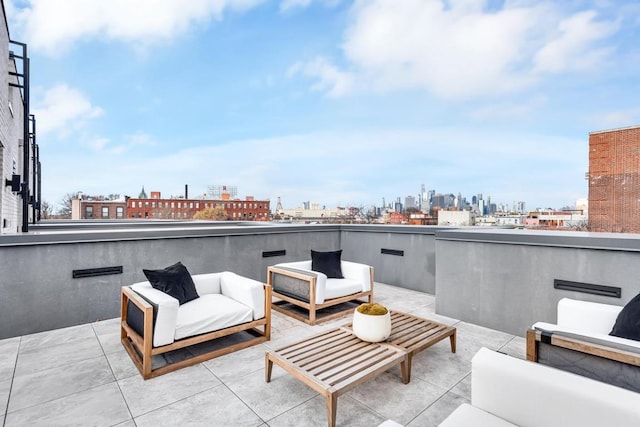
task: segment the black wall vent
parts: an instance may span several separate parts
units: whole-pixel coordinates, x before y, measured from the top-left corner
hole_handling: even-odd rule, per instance
[[[554,288],[557,289],[578,292],[610,297],[621,298],[621,288],[612,286],[600,285],[578,282],[556,279],[554,279]]]
[[[274,251],[263,251],[262,253],[262,257],[264,258],[271,257],[282,256],[286,255],[286,250],[276,250]]]
[[[77,270],[73,270],[72,275],[73,278],[80,278],[100,276],[106,275],[121,274],[123,273],[123,266],[114,266],[112,267],[108,267],[85,269]]]
[[[384,254],[398,256],[404,256],[404,251],[402,250],[389,249],[381,248],[381,254]]]

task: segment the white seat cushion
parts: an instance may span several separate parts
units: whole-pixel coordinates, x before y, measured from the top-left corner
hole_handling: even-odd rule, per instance
[[[196,299],[180,306],[178,312],[175,333],[175,340],[229,327],[252,321],[253,319],[253,313],[252,309],[225,296],[220,294],[203,295]]]
[[[336,279],[328,278],[326,281],[325,295],[325,299],[331,299],[349,295],[363,291],[362,290],[362,284],[358,281],[353,280],[349,279]]]

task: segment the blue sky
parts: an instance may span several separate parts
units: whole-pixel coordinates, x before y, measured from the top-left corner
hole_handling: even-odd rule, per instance
[[[140,187],[169,196],[182,194],[187,183],[191,196],[205,193],[208,185],[237,186],[239,195],[275,201],[279,195],[285,207],[297,207],[304,201],[330,206],[369,206],[419,193],[421,187],[468,197],[481,192],[499,204],[525,200],[527,208],[572,206],[577,198],[587,197],[588,135],[591,131],[640,125],[640,4],[636,1],[593,1],[373,0],[369,1],[303,0],[262,1],[258,0],[4,0],[12,39],[28,43],[31,62],[31,106],[36,117],[43,172],[43,199],[56,204],[68,193],[139,195]]]

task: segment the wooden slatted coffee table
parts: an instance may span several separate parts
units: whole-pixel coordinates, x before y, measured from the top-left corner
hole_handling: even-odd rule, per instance
[[[265,357],[265,381],[270,383],[273,363],[275,363],[293,376],[319,393],[325,396],[327,406],[329,427],[334,427],[336,422],[337,398],[358,385],[371,379],[400,363],[403,383],[407,384],[406,370],[407,353],[399,347],[384,343],[371,343],[362,341],[345,328],[336,328],[318,335],[313,336],[274,351],[267,351]]]
[[[391,336],[385,342],[407,351],[407,381],[410,381],[411,375],[412,358],[416,354],[428,348],[449,336],[451,349],[452,354],[456,352],[456,328],[409,314],[395,311],[391,311],[391,317],[392,327]]]
[[[270,383],[273,362],[296,378],[326,397],[329,427],[334,427],[336,422],[337,398],[342,394],[396,365],[400,364],[402,380],[405,384],[410,381],[412,357],[449,336],[452,353],[456,352],[456,328],[397,311],[391,311],[392,328],[390,337],[382,343],[371,343],[360,340],[352,333],[351,324],[310,337],[273,351],[267,351],[265,357],[265,381]]]

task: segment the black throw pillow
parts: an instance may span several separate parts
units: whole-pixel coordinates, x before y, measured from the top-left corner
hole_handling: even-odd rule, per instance
[[[180,305],[193,300],[199,297],[196,290],[195,285],[188,270],[181,262],[177,263],[163,269],[157,270],[151,270],[143,269],[143,272],[152,286],[153,287],[177,299]]]
[[[342,250],[326,252],[320,252],[311,250],[312,268],[313,271],[317,271],[325,274],[329,278],[344,278],[341,268],[341,256]]]
[[[623,307],[617,318],[612,330],[609,335],[640,341],[640,294],[638,294]]]

